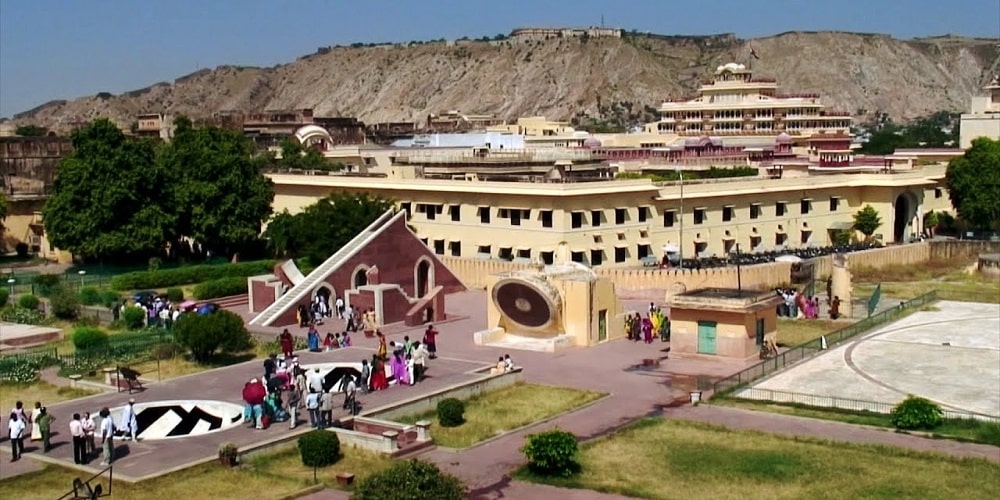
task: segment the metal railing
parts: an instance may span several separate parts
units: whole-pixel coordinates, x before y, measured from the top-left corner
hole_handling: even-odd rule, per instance
[[[822,339],[816,339],[794,347],[772,358],[767,359],[730,376],[716,382],[714,386],[714,394],[721,394],[728,393],[749,383],[779,371],[787,367],[822,351]],[[906,311],[923,306],[937,300],[936,290],[902,303],[899,307],[894,307],[872,315],[845,327],[824,336],[827,344],[828,349],[849,339],[896,319]]]
[[[833,408],[855,412],[868,412],[889,415],[898,402],[860,400],[840,397],[815,395],[768,389],[749,387],[738,390],[728,396],[732,398],[788,404],[794,404],[822,408]],[[978,420],[992,422],[1000,422],[1000,417],[959,410],[943,409],[943,417],[947,419],[955,419]]]

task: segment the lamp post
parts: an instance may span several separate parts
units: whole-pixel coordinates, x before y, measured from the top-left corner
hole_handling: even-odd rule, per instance
[[[86,270],[79,270],[78,273],[80,277],[80,287],[82,288],[84,285],[84,278],[86,274]]]
[[[10,277],[7,281],[9,288],[10,293],[9,294],[12,298],[14,294],[14,286],[16,282],[16,278]]]
[[[683,249],[684,245],[683,237],[684,221],[684,202],[683,179],[683,173],[680,165],[675,165],[675,170],[678,174],[680,183],[680,201],[679,224],[679,243],[678,247],[679,251],[679,265],[682,270],[683,268],[683,263],[684,253]]]

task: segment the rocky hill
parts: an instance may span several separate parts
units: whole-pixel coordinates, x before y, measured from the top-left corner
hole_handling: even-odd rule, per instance
[[[540,114],[557,119],[580,117],[623,124],[645,120],[662,98],[687,96],[722,63],[747,62],[751,45],[761,58],[751,62],[756,75],[774,77],[787,92],[820,92],[829,108],[860,116],[883,112],[900,121],[942,110],[965,111],[971,97],[1000,66],[1000,47],[997,40],[944,37],[902,41],[885,35],[832,32],[791,32],[753,40],[742,40],[730,35],[698,36],[666,36],[627,33],[623,38],[579,38],[530,41],[468,41],[358,47],[326,47],[288,64],[267,68],[221,66],[120,95],[103,93],[70,101],[53,101],[15,116],[14,122],[61,128],[72,122],[106,116],[128,126],[139,113],[162,112],[200,117],[224,110],[248,111],[268,109],[313,108],[318,116],[355,116],[367,122],[421,120],[429,113],[456,109],[466,113],[492,113],[507,118]]]

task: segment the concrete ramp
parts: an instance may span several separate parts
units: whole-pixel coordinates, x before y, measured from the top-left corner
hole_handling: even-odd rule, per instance
[[[292,273],[283,267],[293,285],[287,292],[251,320],[249,324],[259,326],[269,326],[282,315],[305,298],[330,274],[355,255],[390,226],[397,218],[405,217],[405,211],[395,213],[391,208],[380,216],[366,228],[309,274],[305,278],[294,264],[290,265],[291,272],[302,278],[296,283]]]

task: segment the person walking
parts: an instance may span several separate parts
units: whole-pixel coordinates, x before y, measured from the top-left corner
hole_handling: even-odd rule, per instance
[[[332,423],[332,416],[334,405],[333,399],[335,388],[331,387],[328,391],[322,392],[320,396],[320,428],[324,428],[329,427]]]
[[[41,437],[43,454],[51,451],[51,424],[54,419],[47,411],[46,407],[41,407],[39,416],[35,423],[39,429]]]
[[[428,325],[423,338],[423,342],[426,346],[429,353],[429,358],[434,359],[437,357],[436,338],[439,332],[432,325]]]
[[[319,393],[315,392],[310,392],[306,398],[306,409],[308,410],[311,427],[319,430],[321,421]]]
[[[23,415],[16,412],[11,412],[8,424],[8,433],[12,454],[11,462],[15,462],[21,458],[24,449],[23,440],[26,427],[26,423]]]
[[[106,466],[111,465],[113,460],[115,427],[109,409],[105,407],[100,410],[99,415],[101,418],[100,431],[102,438],[103,459],[101,465]]]
[[[121,418],[121,423],[120,427],[125,431],[125,440],[138,441],[137,417],[135,409],[134,410],[135,399],[130,399],[127,406],[123,410]]]
[[[88,459],[94,456],[96,452],[95,437],[96,424],[90,412],[85,412],[81,421],[84,432],[86,445],[86,451]]]
[[[26,420],[26,424],[30,424],[30,441],[38,441],[42,439],[41,432],[37,425],[37,421],[41,414],[41,410],[42,406],[41,402],[36,401],[33,409],[30,415],[30,418]]]
[[[284,329],[282,333],[279,336],[279,341],[284,359],[286,362],[290,362],[293,356],[294,346],[294,338],[288,329]]]
[[[69,430],[72,438],[74,462],[75,464],[82,465],[86,463],[86,436],[80,414],[75,412],[69,424]]]

